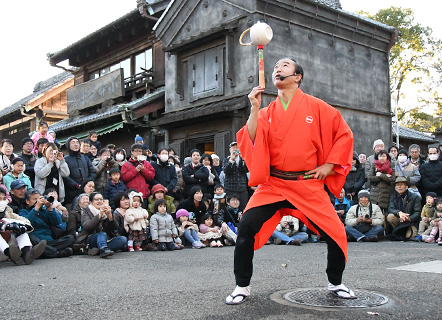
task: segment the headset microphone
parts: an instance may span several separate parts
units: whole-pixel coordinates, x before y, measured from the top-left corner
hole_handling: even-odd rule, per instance
[[[280,76],[280,80],[282,81],[291,76],[295,76],[298,74],[295,73],[287,76]]]

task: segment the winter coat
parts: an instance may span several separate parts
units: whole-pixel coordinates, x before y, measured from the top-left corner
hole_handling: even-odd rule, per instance
[[[173,191],[176,186],[177,182],[177,176],[175,166],[170,164],[168,161],[165,163],[161,162],[159,159],[155,162],[150,162],[155,171],[155,175],[152,181],[152,185],[160,184],[164,186],[168,190],[167,194],[170,196],[173,196]]]
[[[29,220],[29,221],[34,228],[32,234],[36,236],[41,240],[51,241],[54,240],[50,227],[50,225],[57,226],[62,223],[61,215],[54,210],[49,211],[44,205],[38,211],[34,208],[30,209],[21,209],[18,214],[23,217]]]
[[[225,175],[224,186],[225,190],[232,192],[241,192],[246,190],[248,185],[248,181],[247,174],[249,171],[244,160],[240,157],[239,165],[236,164],[236,161],[232,162],[230,161],[230,157],[228,157],[223,160],[223,171]]]
[[[165,200],[168,213],[172,214],[173,217],[177,209],[176,208],[174,202],[174,198],[170,196],[166,195],[164,196],[164,200]],[[149,220],[151,217],[154,213],[154,207],[156,199],[151,195],[149,198],[148,202],[148,206]]]
[[[3,182],[5,186],[6,186],[8,191],[10,191],[10,187],[12,182],[15,180],[19,179],[23,180],[26,184],[27,188],[27,190],[32,189],[32,185],[30,179],[27,175],[23,173],[19,174],[18,178],[15,177],[12,173],[13,172],[8,172],[3,178]]]
[[[374,173],[376,169],[375,166],[375,160],[374,155],[370,155],[367,159],[364,168],[365,172],[365,176],[367,180],[367,184],[366,187],[369,188],[371,187],[371,181],[369,180],[369,176],[373,171],[374,169]],[[394,171],[395,170],[396,160],[392,158],[390,162],[390,168],[394,169],[392,170]],[[395,175],[393,174],[392,174],[393,176]]]
[[[140,207],[138,208],[130,208],[126,210],[126,213],[124,219],[124,227],[127,233],[130,230],[141,231],[146,229],[149,224],[148,219],[147,221],[148,215],[148,214],[146,210]]]
[[[82,228],[77,238],[77,242],[84,242],[91,235],[101,232],[105,232],[107,235],[109,240],[119,235],[117,229],[118,231],[119,226],[115,218],[111,222],[104,213],[101,220],[98,215],[95,216],[89,208],[90,207],[86,207],[83,211],[81,218],[81,224]]]
[[[202,217],[206,212],[206,205],[201,201],[198,206],[199,207],[196,207],[193,199],[189,197],[180,203],[176,209],[178,210],[181,209],[186,209],[189,213],[192,212],[195,214],[195,218],[197,223],[199,224]]]
[[[407,190],[406,192],[407,194],[404,199],[404,210],[401,210],[410,215],[410,220],[411,218],[412,223],[416,223],[419,221],[421,210],[421,198],[416,194]],[[398,201],[402,201],[399,198],[399,194],[395,191],[390,197],[388,209],[388,213],[394,214],[395,216],[399,217],[398,212],[400,211],[398,205]]]
[[[96,191],[101,193],[102,194],[104,193],[104,189],[109,180],[109,173],[108,173],[111,168],[119,168],[119,166],[117,162],[112,158],[111,157],[109,162],[105,161],[100,158],[96,158],[92,161],[92,165],[94,169],[96,174],[95,183],[95,189]]]
[[[110,180],[105,186],[103,195],[104,199],[108,199],[110,205],[113,210],[115,210],[114,197],[115,197],[117,193],[127,191],[127,187],[126,186],[121,180],[117,183],[113,182],[115,181]]]
[[[75,152],[70,149],[69,144],[72,139],[68,139],[66,142],[66,147],[68,151],[69,155],[64,158],[69,168],[70,173],[68,177],[62,178],[64,179],[65,193],[66,191],[65,199],[65,203],[71,203],[76,196],[80,194],[80,186],[84,180],[89,179],[95,180],[96,174],[91,162],[88,157],[80,153],[80,151]]]
[[[346,194],[354,193],[354,196],[357,197],[358,192],[361,190],[366,180],[364,168],[361,165],[358,158],[354,157],[352,158],[356,160],[356,164],[355,167],[350,170],[346,178],[345,182],[344,187]]]
[[[208,181],[209,175],[208,170],[201,164],[196,165],[198,166],[193,166],[193,164],[189,164],[182,169],[182,173],[183,179],[185,183],[184,192],[184,196],[185,198],[189,197],[191,188],[195,186],[200,186],[202,189],[202,185]]]
[[[413,164],[409,163],[405,166],[403,170],[402,171],[399,162],[397,162],[395,168],[395,176],[397,177],[401,176],[402,177],[407,177],[409,180],[411,185],[414,186],[418,185],[418,184],[421,179],[421,175],[418,168]]]
[[[438,160],[433,160],[426,163],[420,167],[421,181],[421,194],[424,195],[428,192],[435,192],[438,196],[442,196],[442,163]]]
[[[218,217],[218,223],[220,226],[224,222],[226,223],[231,222],[236,226],[238,225],[243,213],[240,209],[241,208],[235,209],[234,209],[228,205],[225,209],[220,210]]]
[[[376,169],[373,162],[373,164],[366,179],[370,182],[370,193],[371,197],[370,198],[371,202],[377,204],[382,209],[387,209],[389,204],[389,198],[392,191],[392,184],[395,178],[394,172],[388,177],[385,173],[381,173],[379,177],[376,174]]]
[[[63,178],[70,176],[70,171],[68,166],[64,159],[60,162],[57,158],[53,163],[47,161],[46,157],[41,157],[36,161],[34,169],[35,171],[35,187],[41,194],[45,193],[47,178],[50,174],[55,162],[56,167],[58,170],[58,186],[59,188],[58,193],[59,201],[63,202],[65,198],[65,191]]]
[[[212,174],[213,183],[211,185],[209,177],[207,181],[206,181],[201,184],[201,187],[204,194],[208,193],[212,195],[214,194],[214,186],[221,183],[217,172],[212,166],[209,173],[209,169],[207,167],[203,167],[202,171],[203,170],[208,177],[210,173],[211,174]]]
[[[369,203],[366,207],[359,204],[352,206],[347,213],[345,221],[345,225],[353,227],[358,223],[356,223],[357,219],[361,216],[369,215],[372,220],[372,226],[383,225],[384,223],[384,216],[379,206],[373,203]],[[370,204],[372,207],[372,211],[370,216]],[[359,210],[357,209],[359,205]]]
[[[436,208],[427,204],[425,204],[422,209],[421,214],[421,218],[425,218],[425,217],[430,219],[430,221],[434,219],[433,218],[435,215]]]
[[[162,242],[173,242],[173,235],[177,236],[178,234],[177,229],[174,223],[174,221],[171,215],[167,213],[164,214],[156,213],[150,218],[150,228],[151,236],[153,241],[157,240],[161,243]]]
[[[114,219],[118,225],[117,233],[122,236],[123,236],[127,237],[128,233],[126,231],[124,227],[124,218],[122,214],[117,210],[114,210],[113,215]]]
[[[0,212],[0,219],[7,218],[7,219],[11,219],[23,221],[23,223],[30,225],[32,225],[28,219],[15,213],[14,213],[12,208],[8,206],[6,206],[5,210],[2,212]]]
[[[139,172],[136,168],[140,162],[131,158],[121,167],[121,179],[126,185],[128,189],[134,188],[139,192],[143,192],[143,197],[144,199],[148,198],[150,194],[149,185],[146,181],[150,182],[154,178],[155,174],[155,170],[149,162],[145,161],[143,162],[144,170],[140,171]]]

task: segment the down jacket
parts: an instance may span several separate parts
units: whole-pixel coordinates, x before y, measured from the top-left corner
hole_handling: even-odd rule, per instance
[[[150,218],[150,228],[151,236],[153,241],[157,240],[161,243],[162,242],[173,242],[173,235],[177,236],[178,232],[173,219],[171,215],[166,213],[162,214],[156,213]]]
[[[383,173],[378,177],[376,174],[376,170],[374,164],[370,170],[367,178],[370,183],[370,196],[371,202],[376,204],[382,209],[387,209],[389,204],[389,198],[393,188],[392,184],[395,178],[394,170],[391,174],[390,177]]]
[[[143,162],[144,170],[138,171],[136,168],[139,164],[137,160],[131,158],[126,162],[124,163],[121,169],[121,179],[126,185],[127,189],[135,188],[139,192],[143,192],[143,199],[149,198],[150,193],[149,186],[146,181],[150,181],[154,178],[155,174],[155,170],[149,162],[145,161]]]

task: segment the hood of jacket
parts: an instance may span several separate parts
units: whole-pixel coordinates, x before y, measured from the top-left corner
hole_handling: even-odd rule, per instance
[[[68,152],[70,156],[77,157],[78,157],[82,154],[80,154],[80,150],[76,151],[71,150],[70,146],[70,142],[75,139],[79,140],[78,139],[78,138],[71,136],[66,141],[65,145]]]

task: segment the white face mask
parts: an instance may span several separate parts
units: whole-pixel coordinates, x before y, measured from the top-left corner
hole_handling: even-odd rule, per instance
[[[435,161],[433,160],[438,160],[439,156],[438,158],[438,154],[430,154],[429,156],[429,160]]]
[[[169,157],[168,155],[162,154],[163,155],[159,155],[161,156],[159,157],[162,162],[167,162]]]
[[[124,155],[122,154],[117,154],[116,153],[115,158],[117,161],[122,161],[124,159]]]
[[[408,158],[404,155],[400,155],[399,157],[398,155],[398,161],[401,163],[405,162],[407,159]]]

